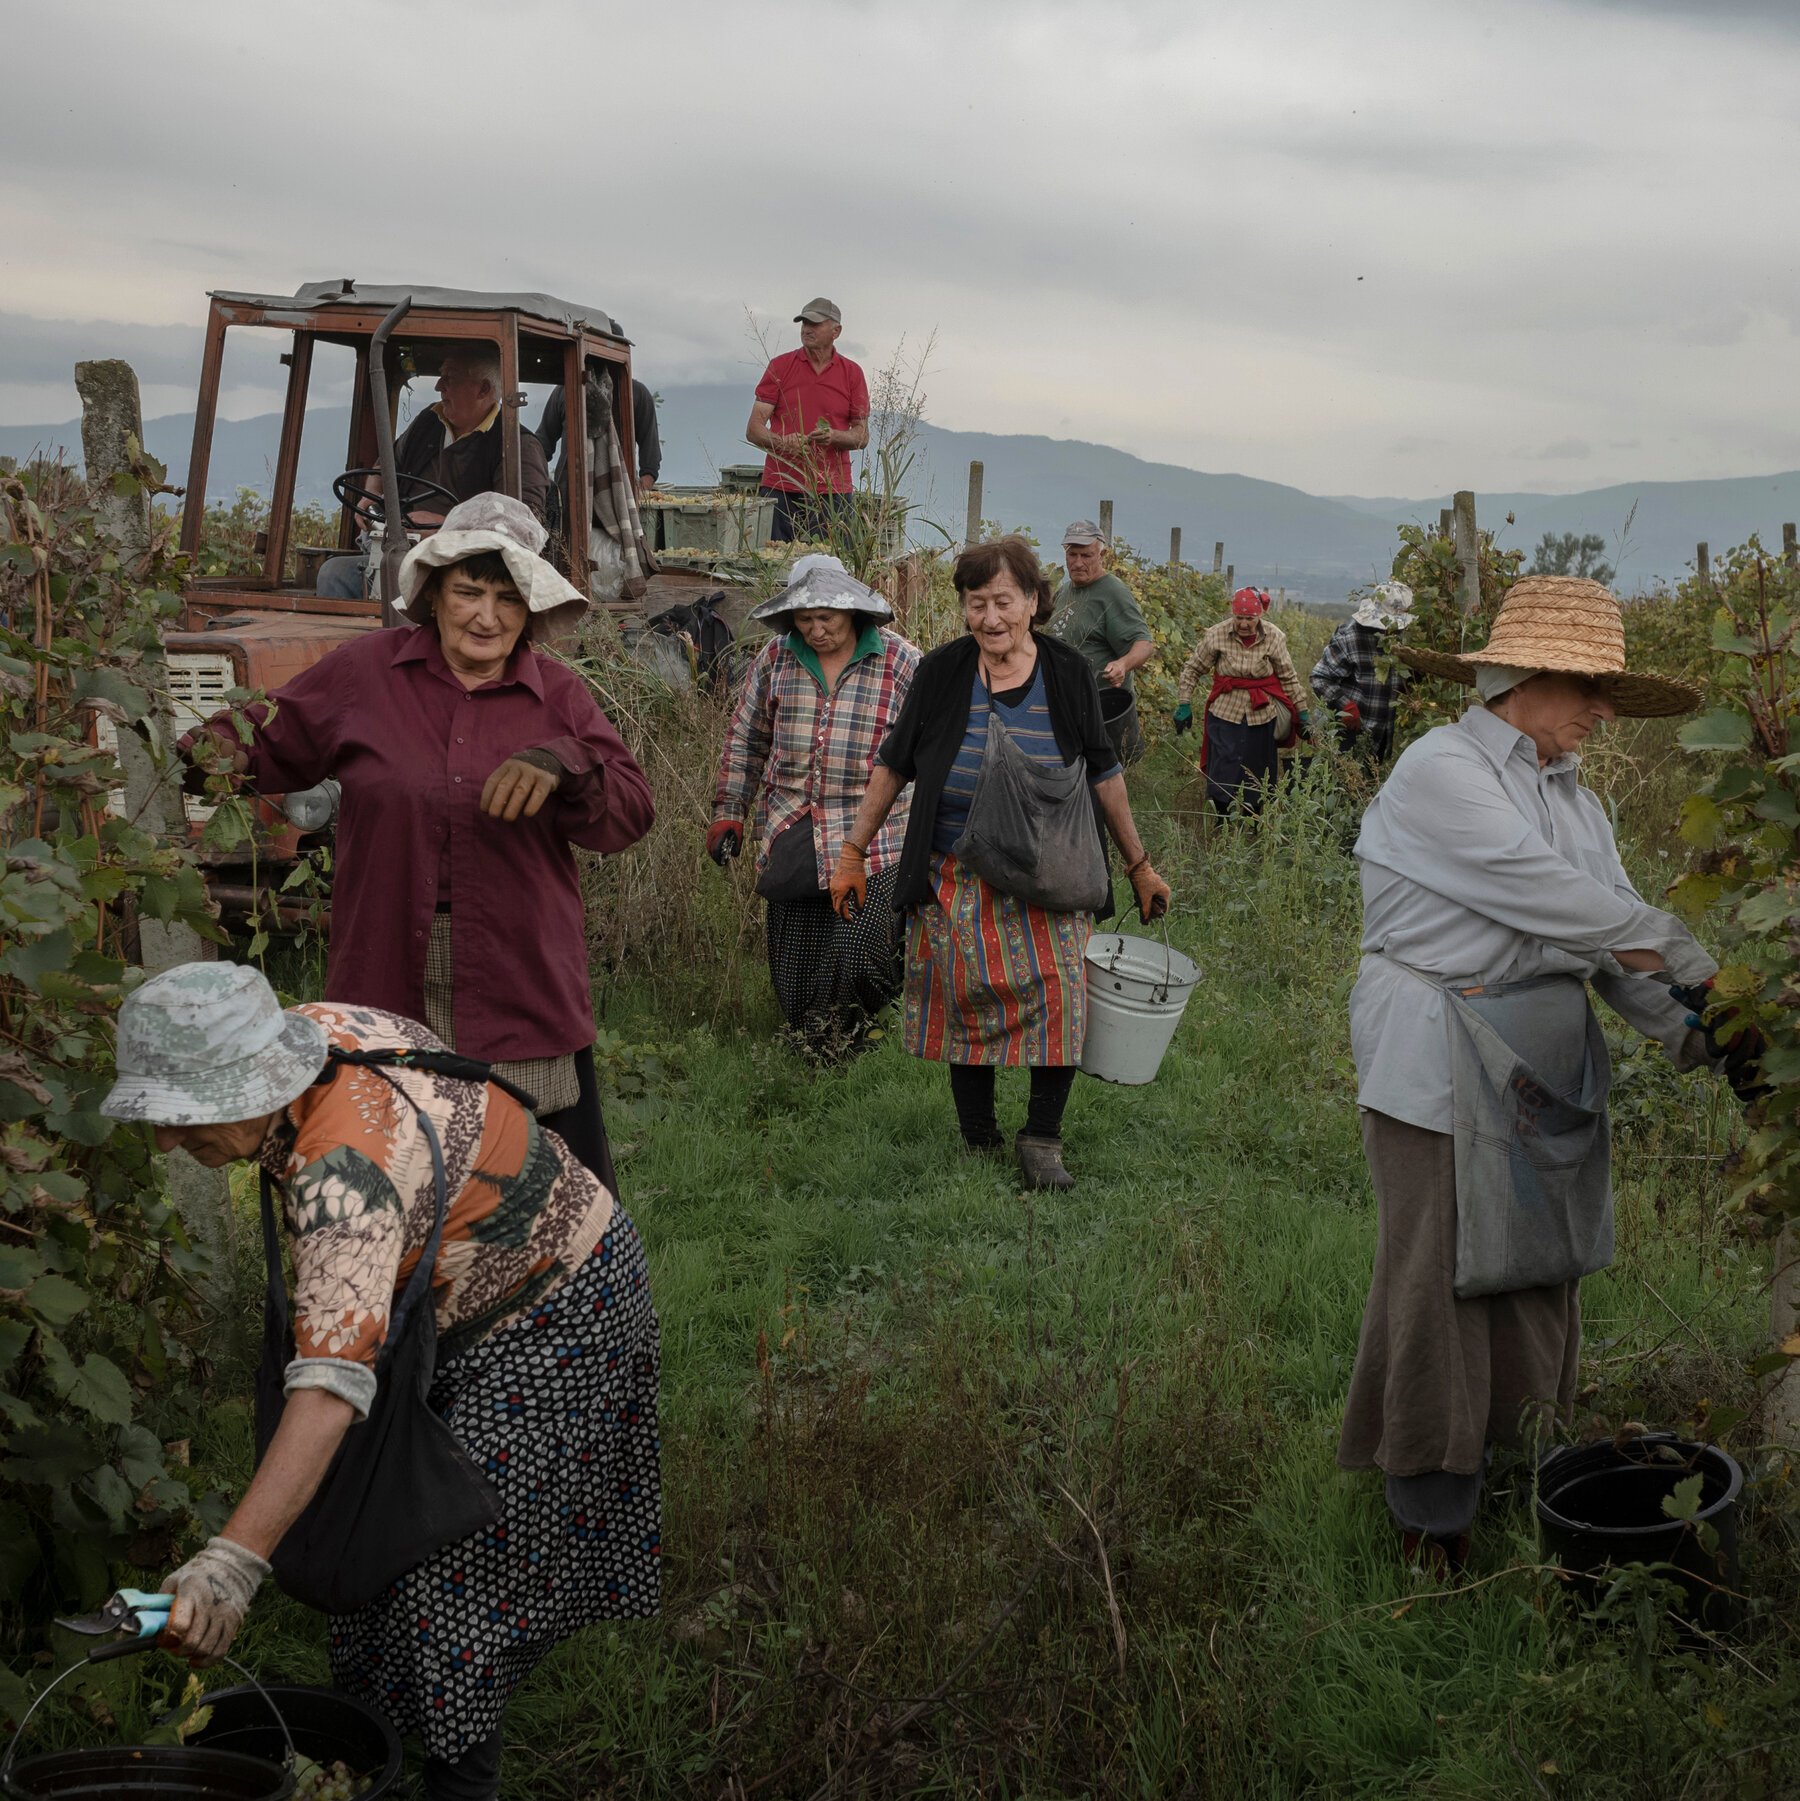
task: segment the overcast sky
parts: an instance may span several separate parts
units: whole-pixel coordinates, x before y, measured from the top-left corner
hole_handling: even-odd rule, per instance
[[[821,291],[845,309],[844,348],[871,371],[936,333],[927,414],[946,427],[1097,440],[1149,457],[1337,493],[1417,495],[1463,486],[1564,491],[1615,481],[1743,475],[1800,466],[1796,419],[1800,0],[1135,0],[1123,5],[995,0],[668,0],[631,8],[582,0],[359,0],[356,5],[69,0],[9,11],[0,216],[0,422],[57,421],[77,411],[68,367],[79,354],[129,354],[140,368],[149,413],[187,410],[207,288],[277,290],[324,277],[543,290],[607,308],[627,326],[652,385],[726,379],[751,387],[760,366],[752,319],[787,346],[797,305]],[[276,404],[266,351],[228,369],[237,416]]]

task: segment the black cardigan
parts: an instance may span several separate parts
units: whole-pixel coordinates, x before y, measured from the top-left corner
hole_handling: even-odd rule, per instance
[[[895,912],[904,912],[931,897],[929,863],[937,813],[943,790],[967,729],[979,663],[979,641],[967,634],[928,653],[918,664],[900,715],[879,748],[877,762],[914,786],[893,901]],[[1084,755],[1091,780],[1101,778],[1119,768],[1119,757],[1104,724],[1096,678],[1080,651],[1034,630],[1033,637],[1044,674],[1046,704],[1054,736],[1065,766]],[[1110,901],[1098,918],[1111,917]]]

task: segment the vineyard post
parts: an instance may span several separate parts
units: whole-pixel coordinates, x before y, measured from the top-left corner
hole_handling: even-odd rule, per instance
[[[1222,572],[1223,565],[1224,545],[1223,541],[1215,541],[1212,569],[1212,573],[1216,575]]]
[[[1182,532],[1180,526],[1171,527],[1170,541],[1169,564],[1172,569],[1180,567],[1181,562],[1181,544]]]
[[[145,555],[150,543],[150,497],[140,484],[121,494],[114,478],[132,475],[131,439],[141,452],[143,427],[139,383],[131,364],[120,360],[77,362],[73,375],[82,404],[83,463],[100,529],[118,540],[122,564],[129,570]],[[122,727],[117,732],[126,817],[159,838],[186,837],[187,823],[176,761],[171,753],[160,770],[136,732]],[[223,1274],[224,1237],[229,1208],[226,1171],[205,1168],[180,1150],[166,1159],[170,1197]],[[186,962],[216,959],[216,947],[185,924],[138,916],[141,965],[153,975]],[[166,752],[175,739],[166,661],[159,655],[146,656],[141,679],[151,695],[151,720]],[[187,505],[203,505],[203,497],[185,496]]]
[[[1473,491],[1465,490],[1454,493],[1453,502],[1456,553],[1461,567],[1459,605],[1465,614],[1472,615],[1479,611],[1481,602],[1479,567],[1479,547]]]
[[[1793,570],[1800,565],[1800,547],[1796,540],[1796,523],[1788,522],[1782,525],[1783,543],[1783,560],[1788,569]]]
[[[1774,1273],[1771,1285],[1771,1316],[1772,1342],[1777,1348],[1789,1342],[1800,1329],[1800,1223],[1790,1220],[1775,1239],[1773,1254]],[[1765,1422],[1768,1438],[1792,1451],[1800,1451],[1800,1362],[1792,1362],[1771,1383],[1767,1393]]]
[[[1440,512],[1440,535],[1448,541],[1454,538],[1454,513],[1452,508],[1442,508]]]
[[[1099,515],[1098,522],[1100,533],[1108,548],[1111,548],[1113,536],[1113,502],[1109,499],[1101,499],[1099,507]]]
[[[1228,593],[1233,590],[1235,579],[1235,565],[1227,565],[1225,572],[1225,583]]]
[[[1696,565],[1700,581],[1711,583],[1708,542],[1700,541],[1696,548]]]
[[[984,466],[979,460],[970,462],[968,479],[965,546],[972,546],[980,540],[981,532]]]

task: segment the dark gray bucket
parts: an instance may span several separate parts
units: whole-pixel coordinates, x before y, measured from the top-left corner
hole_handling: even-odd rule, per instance
[[[404,1771],[401,1739],[386,1718],[361,1700],[341,1692],[313,1686],[267,1684],[264,1692],[278,1709],[293,1744],[302,1755],[324,1766],[341,1759],[356,1775],[371,1779],[362,1801],[388,1795],[398,1788]],[[232,1751],[279,1762],[284,1748],[281,1727],[254,1688],[245,1685],[207,1695],[206,1703],[213,1711],[206,1727],[188,1740],[191,1746]]]
[[[1145,748],[1139,728],[1135,693],[1131,690],[1102,683],[1100,687],[1101,711],[1104,726],[1122,762],[1133,763],[1141,757]]]
[[[1737,1511],[1744,1475],[1734,1459],[1719,1449],[1658,1432],[1629,1440],[1622,1449],[1609,1442],[1555,1453],[1539,1467],[1536,1512],[1553,1559],[1582,1576],[1589,1596],[1597,1594],[1604,1569],[1630,1563],[1670,1566],[1664,1572],[1684,1590],[1687,1615],[1709,1630],[1722,1631],[1736,1624],[1740,1613]],[[1701,1508],[1693,1521],[1672,1520],[1662,1510],[1662,1501],[1695,1472],[1702,1476]],[[1718,1536],[1717,1551],[1708,1554],[1693,1528],[1698,1522],[1711,1526]]]

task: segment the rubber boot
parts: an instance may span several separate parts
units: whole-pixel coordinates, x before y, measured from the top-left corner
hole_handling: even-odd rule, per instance
[[[1469,1534],[1460,1534],[1453,1537],[1435,1537],[1411,1531],[1401,1533],[1403,1557],[1409,1568],[1417,1568],[1442,1582],[1461,1574],[1466,1565],[1471,1546]]]
[[[1019,1166],[1028,1186],[1041,1190],[1066,1190],[1075,1186],[1075,1180],[1065,1168],[1062,1159],[1062,1139],[1058,1138],[1034,1138],[1021,1131],[1015,1139],[1015,1152]]]

